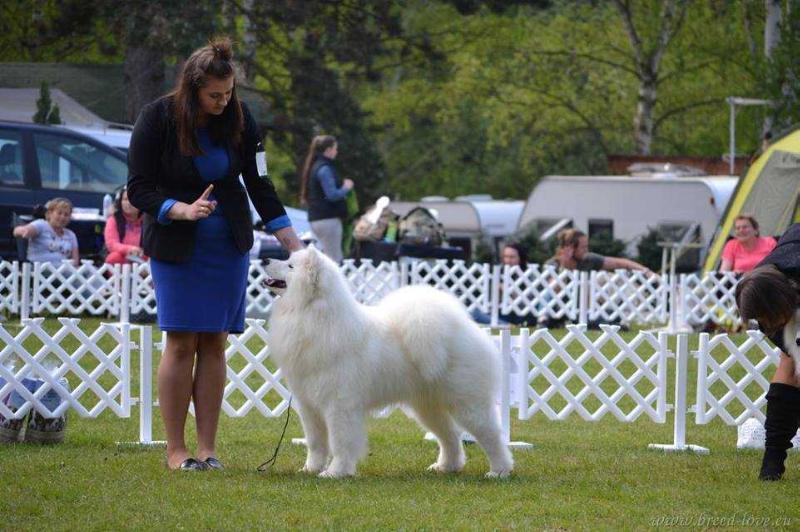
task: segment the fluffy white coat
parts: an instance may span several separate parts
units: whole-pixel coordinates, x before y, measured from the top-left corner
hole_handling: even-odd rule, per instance
[[[270,322],[269,351],[283,371],[295,399],[305,433],[308,452],[303,471],[330,478],[355,475],[357,462],[366,452],[365,418],[370,411],[392,404],[404,404],[417,420],[437,437],[440,449],[438,459],[428,468],[440,472],[458,472],[465,466],[460,426],[469,431],[485,451],[491,464],[487,476],[507,476],[513,469],[513,459],[502,438],[500,420],[495,401],[499,378],[499,356],[491,340],[469,317],[461,303],[452,296],[426,286],[405,287],[392,292],[376,307],[361,306],[354,298],[336,264],[313,248],[293,253],[288,261],[270,261],[266,271],[273,279],[287,283],[282,296],[274,304]]]

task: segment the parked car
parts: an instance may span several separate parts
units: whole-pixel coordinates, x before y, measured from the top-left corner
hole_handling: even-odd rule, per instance
[[[0,121],[0,258],[10,260],[18,259],[16,240],[12,236],[13,225],[30,221],[34,206],[43,204],[55,197],[67,197],[75,207],[70,228],[78,235],[81,257],[96,258],[102,248],[105,219],[102,212],[105,194],[111,195],[126,182],[128,172],[126,154],[131,132],[122,130],[109,133],[85,130],[90,136],[62,126],[46,126],[20,122]],[[298,209],[287,208],[287,213],[300,236],[308,242],[311,238],[306,212]],[[285,256],[276,239],[267,236],[260,244],[258,256],[263,258]],[[251,206],[256,223],[259,216]]]
[[[133,130],[132,126],[112,124],[97,127],[77,126],[70,125],[60,126],[62,128],[78,132],[119,150],[127,155]]]
[[[54,197],[67,197],[76,208],[70,228],[78,235],[81,255],[90,258],[98,253],[102,245],[103,219],[101,215],[104,195],[113,193],[127,181],[127,162],[124,153],[86,135],[61,127],[6,121],[0,121],[0,257],[13,260],[17,258],[16,242],[12,234],[13,226],[19,216],[30,215],[35,205],[42,205]]]

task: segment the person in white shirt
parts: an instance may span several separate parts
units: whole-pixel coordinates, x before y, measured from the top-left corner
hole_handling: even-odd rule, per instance
[[[44,220],[39,219],[25,225],[15,227],[12,234],[18,238],[24,238],[29,240],[27,259],[32,262],[48,262],[59,263],[65,260],[70,260],[77,266],[79,262],[79,250],[78,241],[75,233],[66,227],[70,223],[73,206],[67,198],[55,198],[48,201],[45,205],[46,212]]]

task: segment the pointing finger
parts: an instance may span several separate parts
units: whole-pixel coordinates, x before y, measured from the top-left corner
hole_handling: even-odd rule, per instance
[[[198,199],[206,201],[214,188],[214,184],[210,184],[200,197],[201,198]]]

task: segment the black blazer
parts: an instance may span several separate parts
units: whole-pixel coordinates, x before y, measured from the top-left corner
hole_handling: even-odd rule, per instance
[[[169,224],[160,224],[156,218],[163,202],[171,198],[191,205],[208,186],[199,174],[191,156],[182,155],[179,149],[172,97],[166,96],[144,107],[135,124],[128,154],[129,177],[128,182],[128,196],[131,203],[143,212],[142,248],[147,255],[158,260],[170,262],[182,262],[188,260],[194,249],[197,221],[173,221]],[[215,181],[213,193],[230,225],[237,248],[244,254],[253,246],[253,228],[247,193],[264,223],[286,214],[270,179],[259,176],[255,156],[261,144],[261,139],[257,126],[246,105],[241,103],[245,125],[239,149],[228,144],[229,166],[228,173],[222,179]],[[238,179],[241,173],[247,192]]]

